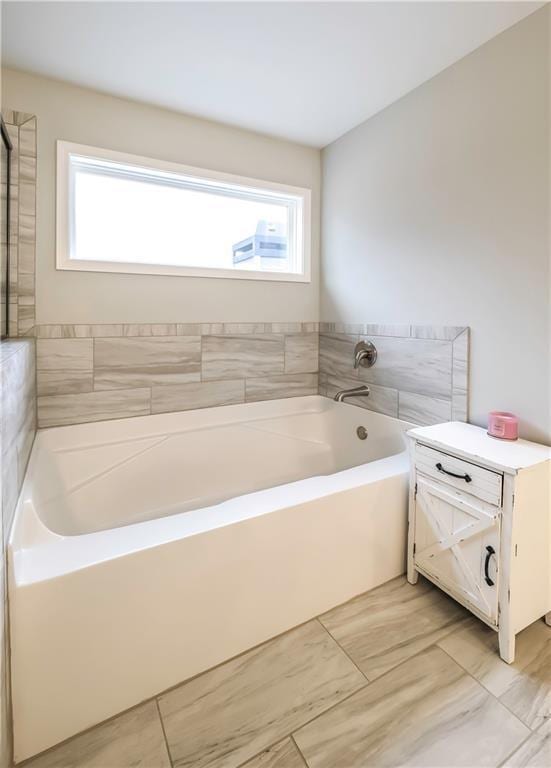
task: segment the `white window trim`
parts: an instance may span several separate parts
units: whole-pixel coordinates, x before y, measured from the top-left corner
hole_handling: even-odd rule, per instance
[[[307,283],[311,282],[311,190],[303,188],[229,174],[131,154],[58,140],[57,147],[56,230],[56,269],[61,270],[153,275],[161,275]],[[115,162],[133,164],[156,170],[172,172],[198,180],[218,181],[250,188],[251,192],[259,191],[274,192],[302,198],[302,221],[296,221],[297,238],[302,239],[303,263],[303,273],[236,270],[219,268],[204,268],[183,266],[128,263],[71,259],[70,254],[70,168],[69,159],[71,154],[97,159],[111,160]]]

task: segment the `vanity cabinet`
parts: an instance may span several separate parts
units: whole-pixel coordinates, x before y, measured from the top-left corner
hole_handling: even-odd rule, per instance
[[[467,608],[480,619],[499,633],[500,656],[510,664],[515,658],[515,634],[542,616],[551,625],[551,448],[526,441],[505,442],[488,436],[484,429],[464,423],[452,422],[433,426],[415,428],[408,432],[411,461],[408,542],[408,581],[414,585],[420,573]]]

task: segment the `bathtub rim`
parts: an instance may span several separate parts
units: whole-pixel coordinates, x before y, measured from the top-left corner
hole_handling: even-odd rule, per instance
[[[38,431],[17,504],[8,541],[8,558],[10,574],[16,587],[61,577],[72,571],[92,567],[106,561],[131,555],[139,551],[164,546],[176,540],[202,534],[214,529],[235,524],[288,507],[297,506],[403,474],[410,470],[406,434],[413,424],[397,418],[362,408],[373,418],[391,423],[398,428],[403,437],[403,450],[392,455],[325,475],[318,475],[236,496],[216,504],[166,516],[101,530],[74,534],[61,534],[49,529],[40,517],[29,494],[32,487],[32,473],[42,447],[42,438],[52,433],[62,434],[82,428],[92,431],[99,425],[129,423],[138,426],[153,418],[161,423],[176,414],[160,414],[48,428]],[[185,414],[211,412],[212,422],[217,425],[216,416],[225,415],[224,423],[237,423],[244,420],[235,416],[242,413],[244,405],[251,414],[267,411],[276,416],[305,413],[320,413],[333,408],[357,407],[350,404],[338,403],[318,394],[301,397],[175,412]],[[278,411],[284,405],[285,414]]]

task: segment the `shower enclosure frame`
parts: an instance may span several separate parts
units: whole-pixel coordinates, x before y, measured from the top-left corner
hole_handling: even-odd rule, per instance
[[[6,183],[6,204],[5,208],[6,222],[6,253],[5,276],[5,302],[6,306],[5,315],[5,333],[1,335],[1,339],[9,337],[10,301],[10,268],[11,234],[10,230],[11,208],[11,159],[13,147],[3,118],[0,114],[0,132],[2,140],[7,152]]]

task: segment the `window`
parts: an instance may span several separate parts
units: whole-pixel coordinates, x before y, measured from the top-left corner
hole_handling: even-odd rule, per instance
[[[57,238],[57,269],[219,277],[309,282],[310,278],[310,190],[249,179],[58,141]]]

